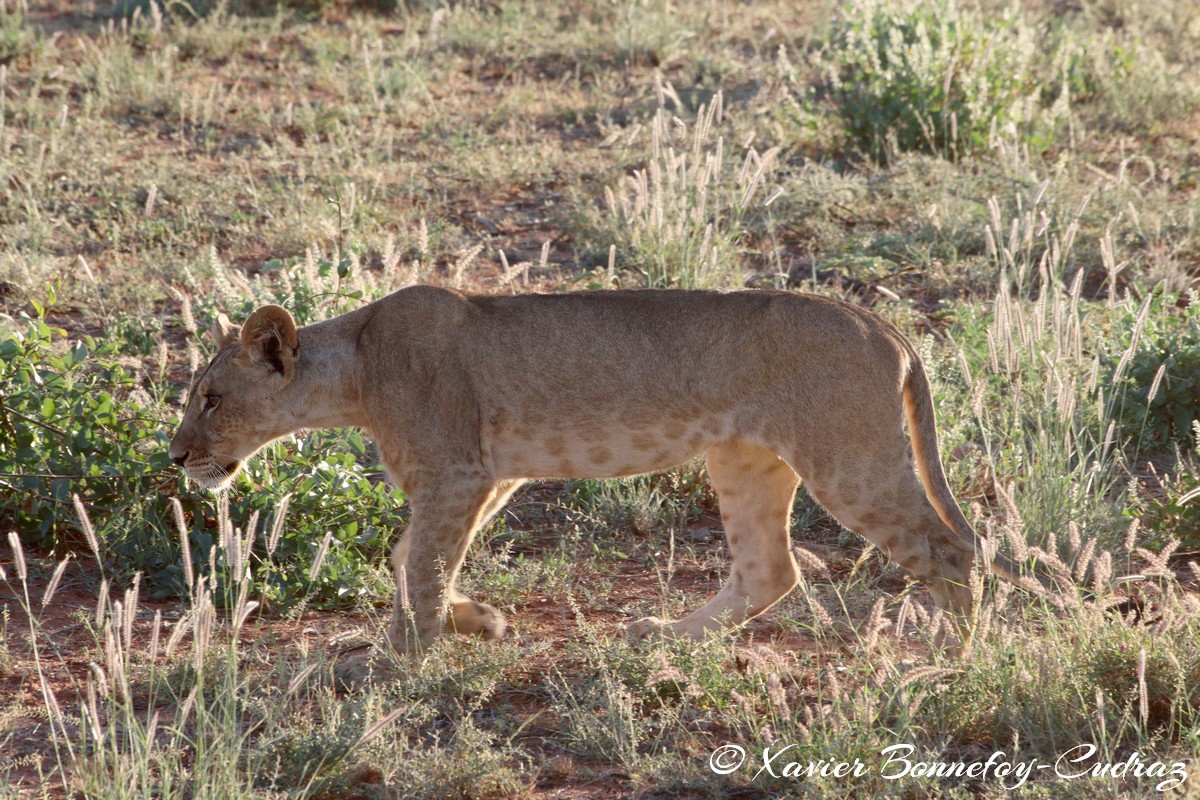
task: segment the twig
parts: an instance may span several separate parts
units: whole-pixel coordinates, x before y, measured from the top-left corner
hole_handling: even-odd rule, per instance
[[[59,436],[67,436],[67,432],[39,420],[32,418],[4,405],[0,401],[0,407],[5,415],[11,414],[29,423],[43,428]]]

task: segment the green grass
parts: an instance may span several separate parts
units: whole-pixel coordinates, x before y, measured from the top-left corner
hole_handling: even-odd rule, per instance
[[[1200,676],[1198,375],[1200,45],[1188,0],[1125,4],[930,0],[833,2],[392,3],[308,2],[1,4],[0,50],[0,525],[5,606],[0,624],[0,797],[318,797],[736,796],[1129,797],[1153,795],[1164,774],[1063,778],[1043,769],[1011,792],[996,780],[883,776],[884,747],[911,744],[913,762],[1054,761],[1078,745],[1095,744],[1094,763],[1196,763]],[[384,487],[371,440],[354,431],[312,433],[268,448],[222,504],[189,488],[164,458],[191,370],[205,359],[210,319],[279,301],[305,323],[327,318],[417,281],[493,293],[629,286],[783,287],[845,297],[892,319],[918,343],[931,375],[947,472],[967,515],[1004,553],[1037,561],[1091,592],[1050,606],[1005,586],[988,586],[972,657],[950,663],[931,646],[936,620],[926,591],[800,493],[793,519],[804,584],[761,621],[706,642],[627,644],[614,627],[645,614],[676,615],[707,600],[728,569],[718,510],[700,462],[634,480],[545,482],[526,487],[478,539],[461,585],[508,614],[512,636],[498,643],[446,640],[388,684],[343,697],[329,678],[342,648],[376,635],[391,601],[386,553],[406,515],[402,497]],[[804,779],[783,775],[782,763],[861,759],[868,774]],[[721,746],[743,747],[750,762],[724,775],[709,768]],[[760,771],[764,749],[788,745],[775,770]]]

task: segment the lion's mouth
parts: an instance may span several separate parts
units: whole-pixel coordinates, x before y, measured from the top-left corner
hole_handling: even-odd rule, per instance
[[[215,491],[222,490],[230,485],[242,465],[240,460],[235,459],[224,462],[209,459],[204,463],[193,465],[189,464],[185,469],[187,476],[204,488]]]
[[[215,464],[214,476],[209,486],[212,489],[223,489],[228,487],[233,481],[242,464],[240,460],[235,459],[224,463],[219,463]]]

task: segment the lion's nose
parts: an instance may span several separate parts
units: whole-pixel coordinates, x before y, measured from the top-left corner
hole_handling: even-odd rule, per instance
[[[171,459],[173,463],[182,468],[186,462],[188,455],[187,451],[184,454],[176,457],[172,457]]]

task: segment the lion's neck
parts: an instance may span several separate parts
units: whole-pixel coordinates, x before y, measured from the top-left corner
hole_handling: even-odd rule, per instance
[[[356,315],[349,315],[302,328],[299,332],[300,355],[294,379],[291,385],[288,411],[293,415],[294,428],[323,428],[365,425],[360,388],[357,374],[355,345],[356,333],[348,323]]]

